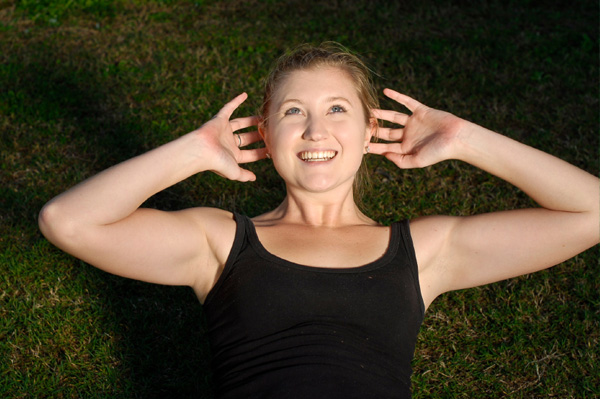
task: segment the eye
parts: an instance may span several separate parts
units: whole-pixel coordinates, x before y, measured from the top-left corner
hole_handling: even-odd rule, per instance
[[[295,107],[289,109],[284,112],[285,115],[296,115],[301,114],[301,112],[299,108]]]
[[[338,113],[345,112],[345,109],[341,106],[337,105],[333,105],[335,106],[332,106],[330,112],[333,113]]]

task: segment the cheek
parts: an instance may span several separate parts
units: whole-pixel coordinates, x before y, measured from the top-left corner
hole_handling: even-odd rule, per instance
[[[262,136],[265,144],[271,151],[274,144],[274,137],[276,137],[275,132],[271,124],[267,126],[265,126]]]
[[[343,132],[345,140],[353,142],[357,145],[364,146],[366,141],[368,137],[368,133],[370,129],[368,125],[367,127],[361,119],[360,121],[356,122],[349,123],[344,126],[340,126],[339,132]]]
[[[290,144],[297,133],[300,129],[292,125],[279,125],[271,127],[267,130],[264,137],[264,141],[268,148],[273,151]]]

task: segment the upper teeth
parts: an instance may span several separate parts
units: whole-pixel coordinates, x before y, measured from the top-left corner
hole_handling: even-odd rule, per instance
[[[311,161],[328,160],[332,158],[336,155],[336,151],[323,151],[311,152],[305,151],[300,153],[300,158],[303,160],[307,161]]]

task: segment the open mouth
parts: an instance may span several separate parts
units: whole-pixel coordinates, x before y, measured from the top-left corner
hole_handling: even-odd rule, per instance
[[[304,151],[299,154],[299,158],[306,162],[320,162],[327,161],[333,158],[337,155],[337,151],[327,150],[329,151]]]

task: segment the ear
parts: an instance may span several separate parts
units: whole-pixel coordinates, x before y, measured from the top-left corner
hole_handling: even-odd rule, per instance
[[[267,151],[269,151],[267,156],[269,156],[270,149],[269,148],[266,137],[267,129],[266,123],[264,118],[260,117],[259,116],[259,121],[257,125],[257,129],[260,136],[264,144],[264,145],[267,149]]]
[[[265,140],[265,136],[266,130],[265,122],[264,118],[260,117],[257,125],[257,129],[259,134],[263,140],[263,141]]]
[[[377,136],[378,124],[377,119],[374,117],[370,117],[369,122],[366,126],[365,131],[365,146],[369,146],[368,145],[371,141],[372,137]]]

